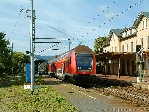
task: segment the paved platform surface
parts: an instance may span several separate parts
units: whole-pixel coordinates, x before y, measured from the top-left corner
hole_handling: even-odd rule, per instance
[[[117,75],[110,75],[96,74],[96,77],[101,79],[112,80],[125,82],[130,83],[132,83],[132,85],[137,86],[139,86],[143,88],[149,89],[149,77],[143,78],[143,81],[141,82],[137,82],[137,77],[127,76],[122,76],[118,77]]]

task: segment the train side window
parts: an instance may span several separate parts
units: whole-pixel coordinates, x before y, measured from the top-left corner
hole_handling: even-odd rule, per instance
[[[69,62],[69,60],[66,61],[66,65],[68,68]]]
[[[71,65],[71,59],[70,57],[69,62]]]
[[[65,64],[66,68],[68,65],[68,61],[66,61]]]
[[[67,66],[69,66],[69,62],[70,63],[68,59],[67,64]]]

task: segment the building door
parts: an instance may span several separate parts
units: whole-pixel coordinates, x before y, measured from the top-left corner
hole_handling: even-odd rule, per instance
[[[122,60],[122,65],[121,63],[122,67],[121,66],[122,69],[122,73],[120,74],[124,75],[125,73],[125,63],[124,62],[126,61]]]
[[[112,64],[112,71],[114,75],[114,61]]]
[[[127,75],[131,75],[129,73],[129,59],[127,62]]]
[[[149,58],[148,60],[147,68],[149,71]]]
[[[134,60],[132,60],[132,67],[131,65],[132,71],[132,76],[134,76],[135,67]]]

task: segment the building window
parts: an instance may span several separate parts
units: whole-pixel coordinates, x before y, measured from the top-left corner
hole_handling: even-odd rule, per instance
[[[141,38],[141,46],[143,49],[143,38]]]
[[[112,35],[113,41],[114,39],[114,35]]]
[[[125,31],[125,36],[127,36],[127,31]]]
[[[115,52],[117,52],[116,46],[115,48]]]
[[[147,18],[146,20],[146,29],[147,27]]]
[[[128,51],[128,42],[127,44],[127,53]]]
[[[124,52],[124,45],[122,45],[122,52]]]
[[[145,25],[144,26],[145,23],[143,19],[142,24],[142,29],[144,29]]]
[[[113,51],[113,46],[112,48],[112,53]]]
[[[133,42],[131,42],[131,52],[133,52]]]
[[[147,40],[148,50],[149,48],[149,36],[147,37],[148,41]]]
[[[130,36],[132,33],[132,27],[130,30]]]
[[[142,21],[143,29],[147,28],[147,19],[146,19]]]

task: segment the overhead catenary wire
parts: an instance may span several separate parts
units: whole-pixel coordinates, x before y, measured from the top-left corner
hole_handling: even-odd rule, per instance
[[[47,24],[44,22],[37,19],[35,20],[38,21],[38,22],[43,24],[48,27],[53,29],[60,33],[61,33],[67,36],[67,37],[71,37],[71,36],[67,34],[56,28],[55,28],[52,26],[48,24]],[[51,46],[51,47],[45,48],[42,50],[38,52],[36,50],[35,53],[37,54],[41,53],[49,49],[50,49],[55,46],[57,46],[62,43],[57,43]]]
[[[71,35],[69,35],[63,32],[56,28],[55,28],[52,26],[48,24],[47,24],[44,22],[37,19],[36,18],[37,21],[55,30],[69,37],[70,38],[74,36],[75,34],[79,32],[79,30],[78,30]],[[108,8],[104,10],[95,17],[82,27],[79,29],[81,30],[89,24],[91,23],[96,19],[103,13],[108,9],[112,7],[110,6],[112,6],[116,3],[117,3],[118,0],[115,0],[112,4],[107,7]],[[42,50],[39,52],[37,53],[40,53],[46,50],[47,49],[51,48],[60,44],[62,43],[57,43],[59,44],[55,44],[55,45],[48,48],[46,48]],[[74,40],[74,38],[71,39]]]
[[[11,33],[12,35],[14,35],[15,37],[13,37],[13,39],[16,37],[16,34],[14,35],[14,32],[16,29],[15,29],[17,25],[18,22],[18,20],[16,20],[15,25],[14,25],[15,27],[13,29]],[[20,10],[17,19],[19,19],[21,15],[21,11]],[[19,29],[20,29],[21,25],[19,26]],[[22,9],[22,5],[21,5],[21,9]]]
[[[102,25],[98,26],[99,28],[117,17],[120,15],[131,9],[132,8],[140,3],[145,0],[140,0],[140,1],[132,5],[120,13],[116,15],[116,16],[103,23]],[[80,37],[80,38],[83,38],[83,36]],[[67,47],[64,47],[62,48],[63,49]],[[96,30],[96,29],[94,29],[92,31]],[[85,35],[89,34],[89,33],[87,33]],[[75,39],[78,40],[78,39]],[[83,42],[83,41],[82,41]],[[68,47],[68,46],[67,46]]]
[[[118,14],[114,17],[110,19],[106,22],[105,21],[102,25],[98,26],[100,27],[111,21],[113,19],[117,17],[121,14],[126,12],[128,10],[135,6],[143,1],[144,0],[142,0],[138,2],[133,5],[131,5],[131,6],[120,13]],[[86,35],[87,35],[92,32],[96,30],[98,28],[94,28],[94,29],[87,33],[83,36],[79,37],[82,38]],[[78,40],[77,38],[76,40]]]
[[[101,27],[115,18],[116,18],[120,15],[124,13],[129,10],[143,1],[145,0],[140,0],[140,1],[132,5],[129,6],[131,7],[129,7],[123,11],[112,18],[105,22],[99,26],[98,27],[100,28]],[[83,36],[79,37],[82,38],[86,35],[88,35],[88,34],[93,32],[94,31],[98,29],[98,28],[96,28],[87,33]],[[87,41],[93,40],[91,39]],[[78,40],[77,38],[76,40]],[[125,24],[125,26],[126,26],[126,25]]]
[[[17,51],[19,47],[15,47],[17,46],[17,43],[16,45],[14,41],[18,35],[17,32],[20,32],[21,29],[23,24],[26,17],[22,15],[22,11],[26,9],[23,8],[23,1],[20,6],[20,8],[18,12],[18,15],[15,23],[14,21],[15,24],[14,25],[14,27],[11,33],[10,38],[10,40],[13,44],[14,42],[14,51],[16,49]],[[19,26],[18,29],[15,27]],[[23,16],[23,20],[22,18]],[[22,47],[21,46],[21,48],[22,48]],[[23,50],[22,51],[23,53]]]
[[[129,24],[121,26],[122,27],[120,27],[116,29],[122,29],[127,28],[125,27],[129,25],[133,23],[129,23]],[[95,39],[96,38],[92,38],[90,39],[82,41],[85,42]],[[107,35],[105,34],[99,36],[102,37],[107,37],[108,33]]]
[[[104,25],[112,20],[116,18],[120,15],[124,13],[129,10],[143,1],[145,0],[140,0],[140,1],[132,5],[126,9],[115,16],[105,22],[97,27],[86,33],[79,38],[82,38],[87,35],[91,33]],[[77,38],[76,40],[78,40]]]
[[[129,7],[123,11],[112,18],[105,22],[99,26],[98,27],[100,28],[101,27],[112,20],[116,18],[120,15],[124,13],[129,10],[143,1],[144,0],[140,0],[140,1],[132,5],[129,6],[131,7]],[[83,34],[85,35],[78,38],[82,38],[89,34],[98,29],[98,28],[94,28],[94,29],[90,31],[85,34]],[[115,3],[114,1],[113,5]],[[46,50],[45,48],[44,52]],[[78,40],[80,39],[75,39]],[[62,48],[63,49],[66,47]],[[93,20],[95,20],[94,18]],[[85,26],[87,26],[86,24]],[[103,10],[103,12],[104,12],[104,11]],[[89,23],[90,23],[90,22],[89,21]],[[81,29],[82,29],[82,28],[81,27]],[[77,32],[78,32],[78,31],[77,30]],[[71,37],[71,36],[70,35],[70,37]],[[73,39],[74,41],[74,38]],[[91,38],[91,40],[92,40],[92,39]],[[51,47],[52,47],[52,46],[51,45]],[[68,46],[67,45],[67,47],[68,47]]]
[[[35,20],[38,21],[40,23],[44,24],[44,25],[49,27],[57,31],[58,32],[59,32],[69,37],[71,37],[71,36],[56,28],[55,28],[52,26],[48,24],[47,24],[44,22],[37,19]]]
[[[103,13],[108,9],[112,7],[111,6],[115,4],[118,0],[114,1],[111,5],[108,6],[106,10],[104,10],[95,17],[82,27],[78,30],[71,35],[73,36],[80,31],[89,24],[91,23],[96,19]],[[73,37],[73,39],[74,39],[74,38]]]
[[[15,31],[17,29],[16,27]],[[87,40],[86,38],[85,42]],[[62,47],[64,46],[59,46]],[[20,15],[20,17],[21,17],[21,16]],[[18,26],[18,23],[17,24]],[[90,23],[89,22],[89,24],[90,24]],[[97,25],[98,25],[98,24],[97,23]],[[73,33],[73,32],[72,31],[72,33]],[[82,34],[81,33],[81,35],[82,35]],[[93,38],[94,38],[94,37],[93,36]],[[77,39],[77,38],[76,37],[76,39]]]

